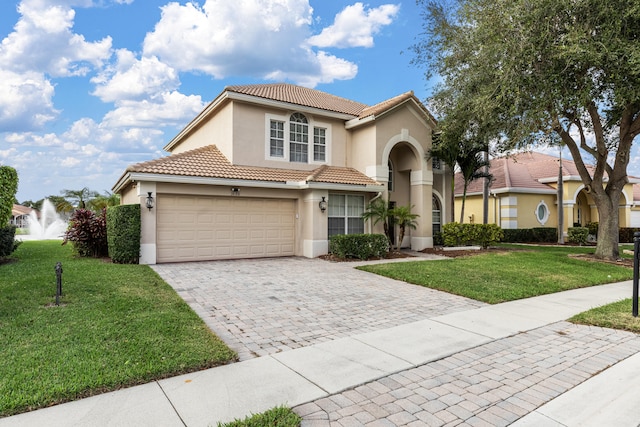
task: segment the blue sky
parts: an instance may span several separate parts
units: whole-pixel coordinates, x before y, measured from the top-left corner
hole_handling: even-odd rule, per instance
[[[101,192],[109,190],[129,164],[167,155],[161,148],[227,85],[286,81],[314,88],[371,105],[412,89],[423,101],[431,92],[421,70],[409,64],[413,56],[410,48],[421,31],[420,12],[414,1],[373,1],[364,2],[308,0],[201,0],[192,2],[159,0],[4,0],[0,6],[0,164],[16,167],[20,179],[18,201],[35,200],[69,189],[89,188]]]

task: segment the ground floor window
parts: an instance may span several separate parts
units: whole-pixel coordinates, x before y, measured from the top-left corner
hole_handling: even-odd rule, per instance
[[[328,205],[328,233],[329,237],[333,235],[342,234],[357,234],[364,233],[364,220],[361,218],[364,211],[364,196],[360,195],[329,194]]]
[[[440,233],[441,229],[441,205],[439,200],[434,194],[432,197],[432,235]]]

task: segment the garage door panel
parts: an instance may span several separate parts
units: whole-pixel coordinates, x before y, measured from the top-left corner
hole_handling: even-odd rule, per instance
[[[289,256],[294,254],[294,246],[295,202],[291,200],[263,199],[246,199],[235,197],[220,197],[169,195],[160,195],[157,200],[157,262],[185,261],[273,256]]]

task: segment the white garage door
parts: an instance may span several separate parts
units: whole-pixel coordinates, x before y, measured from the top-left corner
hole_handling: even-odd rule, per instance
[[[267,199],[257,199],[234,197],[218,197],[171,195],[160,195],[157,199],[157,262],[171,262],[247,258],[283,256],[290,256],[294,254],[294,227],[295,205],[293,200]]]

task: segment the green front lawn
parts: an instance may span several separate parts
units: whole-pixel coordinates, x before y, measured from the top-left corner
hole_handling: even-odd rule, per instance
[[[60,241],[28,241],[23,243],[13,255],[16,261],[0,265],[0,417],[182,373],[211,367],[235,360],[236,354],[211,332],[202,321],[174,291],[149,266],[112,264],[103,260],[74,257],[70,246],[61,246]],[[63,262],[63,296],[60,307],[54,305],[56,284],[55,265],[57,261]]]
[[[593,253],[593,248],[577,247],[528,246],[505,246],[503,251],[492,250],[479,254],[466,257],[445,260],[392,263],[363,266],[358,268],[363,270],[400,280],[493,304],[577,288],[632,279],[633,273],[632,269],[617,265],[589,261],[569,257],[570,254],[582,254]]]

